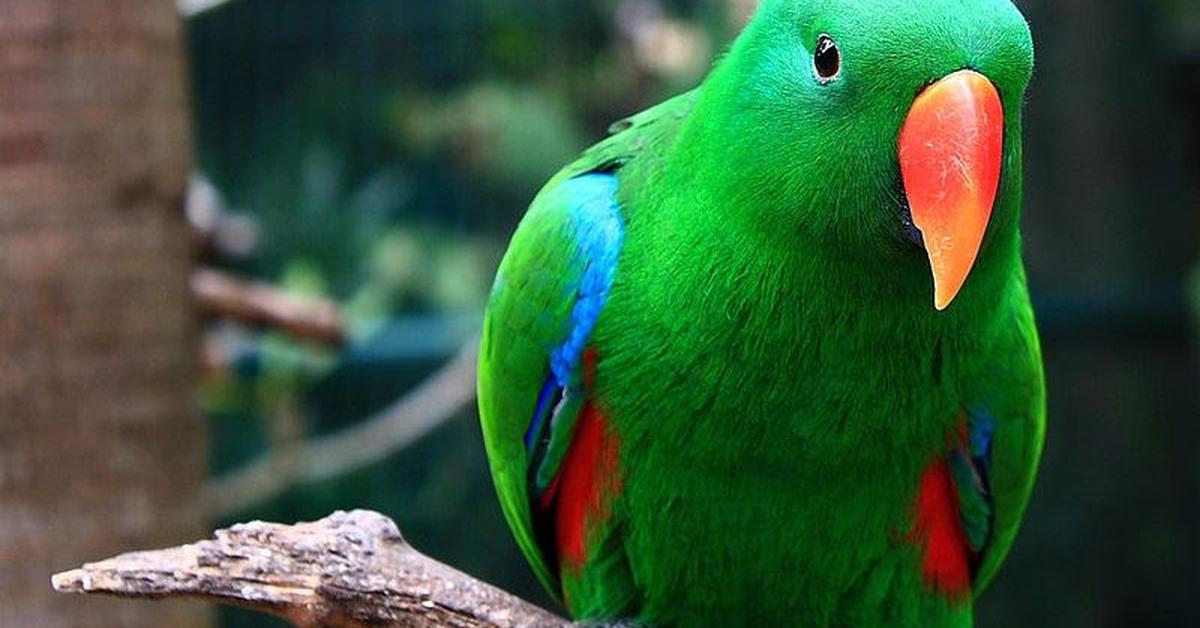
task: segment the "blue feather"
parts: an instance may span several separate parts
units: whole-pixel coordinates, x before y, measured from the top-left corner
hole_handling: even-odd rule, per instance
[[[967,436],[950,458],[951,468],[959,499],[959,509],[967,536],[973,549],[981,553],[990,538],[994,515],[990,491],[989,473],[991,461],[991,452],[995,423],[991,415],[985,412],[970,412]]]
[[[580,398],[578,375],[583,353],[610,293],[624,236],[624,227],[617,198],[618,178],[610,173],[590,173],[562,182],[558,193],[565,194],[572,209],[569,226],[576,245],[576,259],[584,263],[584,270],[570,297],[574,299],[569,329],[564,340],[551,351],[549,357],[550,374],[539,396],[534,416],[525,436],[527,450],[533,450],[544,430],[547,417],[556,427],[560,408],[575,408],[578,404],[561,404],[554,408],[550,407],[559,399]],[[551,459],[556,467],[558,460]]]
[[[561,394],[562,388],[556,385],[556,379],[552,376],[547,379],[539,395],[533,419],[528,428],[524,439],[527,450],[531,450],[541,432],[547,416],[548,416],[551,402]]]
[[[551,368],[560,386],[566,387],[579,365],[583,350],[598,320],[611,288],[624,234],[619,205],[616,198],[618,182],[613,174],[587,174],[567,181],[562,184],[575,209],[572,220],[580,255],[586,264],[577,292],[571,320],[572,327],[566,339],[551,355]]]
[[[971,455],[982,463],[985,468],[991,465],[991,446],[995,428],[995,420],[988,412],[972,412],[970,426],[970,441]]]

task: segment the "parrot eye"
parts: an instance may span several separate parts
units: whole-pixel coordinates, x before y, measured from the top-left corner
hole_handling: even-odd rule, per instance
[[[837,45],[830,36],[823,34],[818,38],[814,54],[814,70],[821,83],[825,84],[830,82],[839,75],[841,67],[841,56]]]

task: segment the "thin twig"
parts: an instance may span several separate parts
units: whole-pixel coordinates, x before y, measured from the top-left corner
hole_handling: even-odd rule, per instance
[[[216,9],[231,2],[233,0],[176,0],[177,11],[185,18],[190,18],[205,12]]]
[[[269,284],[245,281],[212,269],[200,269],[193,272],[190,280],[193,297],[201,310],[209,315],[235,319],[243,322],[282,330],[295,337],[339,345],[346,340],[346,329],[338,304],[324,299],[299,297],[288,294]]]
[[[474,401],[478,342],[474,339],[440,370],[392,405],[356,427],[334,435],[286,446],[244,469],[229,476],[212,481],[202,494],[209,516],[219,519],[227,518],[281,494],[295,485],[332,478],[379,461],[411,444],[457,415]]]

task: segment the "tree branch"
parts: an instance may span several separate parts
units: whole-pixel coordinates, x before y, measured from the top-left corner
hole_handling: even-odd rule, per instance
[[[571,625],[566,620],[420,554],[405,542],[395,524],[383,515],[365,510],[346,513],[340,511],[321,521],[290,526],[255,522],[216,532],[215,539],[170,549],[126,554],[53,576],[52,584],[59,592],[97,594],[146,599],[189,598],[240,606],[283,617],[297,626],[343,628],[403,626],[410,627],[452,626],[466,628],[502,627],[559,628]]]
[[[417,387],[377,414],[358,425],[333,435],[285,446],[265,458],[227,476],[210,481],[201,497],[206,511],[213,518],[229,517],[281,494],[298,484],[335,477],[379,461],[413,443],[460,413],[475,399],[475,374],[479,340],[473,340],[463,347],[457,356]]]
[[[297,338],[339,345],[345,343],[347,332],[337,303],[322,299],[302,298],[287,294],[268,284],[244,281],[212,269],[200,269],[192,272],[190,281],[192,294],[200,310],[209,315],[235,319],[250,324],[282,330]]]
[[[191,18],[205,12],[217,9],[229,3],[232,0],[176,0],[177,11],[185,18]]]

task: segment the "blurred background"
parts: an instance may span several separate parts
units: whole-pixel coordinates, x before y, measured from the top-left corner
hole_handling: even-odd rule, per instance
[[[416,548],[539,603],[549,604],[509,537],[488,477],[474,406],[473,349],[491,277],[513,228],[542,182],[618,119],[695,85],[754,9],[755,0],[178,0],[4,0],[0,5],[0,438],[0,626],[275,626],[271,620],[241,612],[55,597],[45,584],[49,573],[122,551],[185,542],[237,520],[315,520],[335,509],[372,508],[393,517]],[[1038,45],[1038,65],[1026,110],[1026,252],[1048,368],[1050,423],[1041,481],[1011,559],[979,606],[978,626],[1200,626],[1200,421],[1195,334],[1200,293],[1200,3],[1193,0],[1020,0]]]

